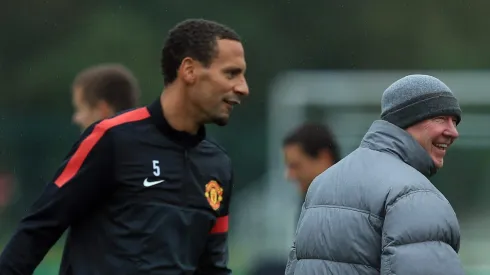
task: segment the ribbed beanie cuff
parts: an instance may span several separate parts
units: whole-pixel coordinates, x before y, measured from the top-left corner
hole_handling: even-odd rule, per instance
[[[381,119],[389,122],[403,129],[405,129],[423,120],[439,116],[452,116],[456,117],[458,125],[461,120],[461,110],[457,100],[451,92],[440,92],[438,93],[429,93],[420,95],[390,109],[384,111],[381,115]]]

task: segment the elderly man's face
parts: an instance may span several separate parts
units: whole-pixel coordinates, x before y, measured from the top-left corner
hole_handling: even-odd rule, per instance
[[[456,139],[458,138],[459,134],[456,128],[456,118],[452,116],[440,116],[434,118],[428,119],[418,123],[406,129],[422,146],[430,155],[437,168],[443,168],[443,159],[447,150]]]

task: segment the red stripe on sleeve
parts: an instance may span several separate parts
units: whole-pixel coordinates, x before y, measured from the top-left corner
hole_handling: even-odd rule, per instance
[[[214,226],[211,230],[210,234],[226,233],[228,232],[229,222],[228,216],[223,216],[225,217],[218,217]]]
[[[77,173],[83,164],[83,163],[90,152],[97,143],[103,136],[105,132],[115,126],[125,123],[132,122],[148,118],[150,115],[146,107],[142,107],[122,114],[118,116],[108,119],[102,121],[96,125],[91,134],[88,135],[80,144],[78,148],[72,156],[63,170],[54,182],[59,187],[61,187],[73,178]]]

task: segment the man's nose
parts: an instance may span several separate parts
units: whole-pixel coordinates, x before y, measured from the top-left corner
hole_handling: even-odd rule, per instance
[[[459,133],[456,127],[457,126],[452,123],[451,123],[449,127],[446,129],[445,134],[448,136],[453,137],[451,138],[455,139],[459,137]]]
[[[457,129],[455,128],[457,127],[453,127],[451,130],[451,136],[452,134],[453,138],[457,138],[459,137],[459,133]]]
[[[248,96],[249,94],[249,90],[247,81],[243,78],[239,84],[235,86],[235,93],[236,93],[242,96]]]

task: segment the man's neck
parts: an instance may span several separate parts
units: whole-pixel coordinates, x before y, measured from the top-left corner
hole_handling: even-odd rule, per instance
[[[191,134],[197,134],[198,131],[202,124],[198,122],[197,116],[194,109],[189,105],[189,101],[185,98],[185,94],[178,89],[180,88],[171,86],[164,90],[160,98],[160,103],[162,104],[163,114],[165,118],[171,127],[178,131],[187,132]]]

